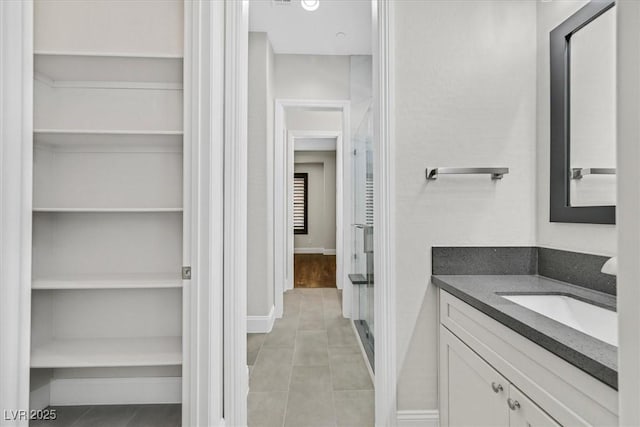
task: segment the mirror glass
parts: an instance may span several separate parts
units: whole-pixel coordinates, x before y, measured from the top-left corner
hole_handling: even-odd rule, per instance
[[[614,6],[580,29],[571,36],[569,58],[570,87],[569,130],[569,199],[571,206],[614,206],[616,199],[616,114],[616,12]]]

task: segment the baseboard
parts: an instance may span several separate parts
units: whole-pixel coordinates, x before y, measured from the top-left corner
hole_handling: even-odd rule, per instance
[[[336,255],[336,249],[324,249],[323,251],[323,255]]]
[[[50,405],[50,384],[48,383],[30,392],[30,402],[29,409],[34,410],[40,410],[44,409]]]
[[[52,380],[50,386],[50,405],[55,406],[124,404],[158,404],[181,403],[181,377],[137,377],[135,378],[90,378],[56,379]]]
[[[272,305],[269,315],[265,316],[247,316],[247,333],[267,333],[271,332],[275,319],[275,307]]]
[[[439,410],[397,410],[397,427],[439,427]]]
[[[323,254],[324,252],[324,248],[294,248],[294,254]]]

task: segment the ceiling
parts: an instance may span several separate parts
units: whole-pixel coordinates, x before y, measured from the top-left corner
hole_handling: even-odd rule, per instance
[[[249,31],[267,32],[275,53],[282,54],[305,54],[346,55],[371,54],[371,0],[320,0],[319,8],[315,11],[310,12],[303,9],[300,0],[292,0],[287,4],[280,4],[270,0],[250,0]],[[339,32],[345,33],[345,37],[336,37]]]

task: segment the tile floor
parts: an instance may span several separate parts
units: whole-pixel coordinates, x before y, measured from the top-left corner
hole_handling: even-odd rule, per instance
[[[308,289],[293,289],[285,293],[283,318],[277,320],[271,332],[267,334],[249,334],[247,347],[250,370],[250,389],[248,403],[248,427],[310,427],[321,426],[370,427],[374,425],[374,396],[373,385],[349,320],[342,317],[341,310],[340,291],[334,288]]]
[[[29,427],[112,427],[181,427],[181,405],[114,405],[92,406],[74,406],[50,407],[58,412],[56,420],[46,421],[30,421]]]

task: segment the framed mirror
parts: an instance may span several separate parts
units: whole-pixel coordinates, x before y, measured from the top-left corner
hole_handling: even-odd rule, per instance
[[[615,224],[616,170],[616,42],[616,32],[615,0],[592,0],[550,32],[551,98],[551,128],[550,221],[557,222]]]

